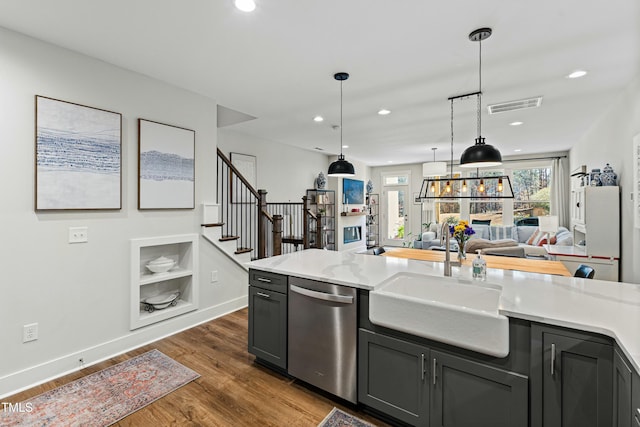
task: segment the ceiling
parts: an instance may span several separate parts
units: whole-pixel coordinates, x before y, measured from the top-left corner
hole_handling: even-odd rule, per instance
[[[252,14],[237,11],[230,0],[1,0],[0,25],[210,97],[240,116],[257,117],[248,121],[229,120],[228,129],[311,150],[320,147],[326,154],[336,154],[340,148],[340,131],[332,128],[340,122],[340,83],[334,80],[333,73],[344,71],[352,75],[343,85],[343,139],[345,156],[372,166],[433,161],[432,147],[437,147],[437,161],[450,159],[450,97],[478,90],[479,44],[468,40],[468,34],[479,27],[492,27],[493,35],[482,43],[482,106],[543,95],[542,107],[491,115],[483,108],[482,135],[505,156],[568,150],[640,73],[640,3],[636,0],[585,1],[581,0],[485,0],[432,1],[424,0],[256,0],[257,8]],[[454,151],[456,160],[476,136],[476,98],[454,102]],[[588,70],[588,76],[570,80],[564,76],[577,69]],[[376,114],[382,107],[392,111],[387,117]],[[326,119],[319,124],[312,120],[318,114]],[[525,122],[520,126],[509,126],[512,121]]]

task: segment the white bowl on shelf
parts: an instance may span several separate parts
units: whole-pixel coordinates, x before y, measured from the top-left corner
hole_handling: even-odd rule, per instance
[[[162,256],[158,258],[149,262],[145,267],[154,273],[163,273],[168,271],[175,266],[175,262],[171,259]]]

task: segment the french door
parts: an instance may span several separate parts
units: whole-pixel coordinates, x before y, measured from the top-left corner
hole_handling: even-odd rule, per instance
[[[410,216],[411,196],[409,185],[410,179],[410,172],[404,172],[400,173],[388,173],[382,174],[381,179],[383,188],[382,193],[382,244],[392,246],[403,246],[404,242],[408,242],[413,238],[409,234],[411,230],[411,220]]]

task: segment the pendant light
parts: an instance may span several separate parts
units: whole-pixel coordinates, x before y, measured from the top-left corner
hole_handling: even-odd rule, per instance
[[[467,148],[463,153],[460,160],[460,167],[471,167],[475,168],[482,167],[492,167],[502,164],[502,158],[500,152],[491,145],[485,144],[485,139],[481,135],[481,110],[482,80],[481,76],[482,62],[482,52],[481,47],[482,41],[491,36],[492,32],[491,28],[482,28],[476,30],[469,34],[469,40],[479,42],[479,83],[477,117],[478,136],[475,140],[475,145]]]
[[[345,72],[341,72],[334,74],[334,79],[340,81],[340,154],[337,160],[331,163],[328,170],[328,176],[340,177],[351,176],[355,175],[354,167],[350,162],[346,161],[342,152],[343,145],[342,141],[343,135],[343,125],[342,127],[343,117],[342,107],[343,105],[343,81],[349,79],[349,74]]]
[[[436,153],[434,152],[438,149],[434,147],[430,149],[433,151],[433,158],[434,158],[433,162],[423,163],[422,167],[422,171],[423,177],[443,176],[446,174],[447,166],[446,162],[436,162]]]

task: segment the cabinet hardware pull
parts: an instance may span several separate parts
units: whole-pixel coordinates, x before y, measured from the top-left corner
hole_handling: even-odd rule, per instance
[[[264,278],[260,277],[258,277],[257,280],[261,282],[267,283],[271,283],[271,280],[269,279]]]
[[[436,370],[437,366],[437,362],[436,358],[433,358],[433,368],[432,366],[433,374],[432,372],[433,380],[433,384],[435,387],[437,380],[437,372]]]
[[[551,376],[554,376],[555,372],[556,351],[556,346],[552,342],[551,347],[551,368],[550,370]]]
[[[425,378],[425,357],[424,353],[422,354],[421,355],[421,378],[423,382]]]
[[[313,298],[328,301],[340,303],[345,304],[354,304],[354,297],[352,296],[335,294],[331,294],[323,292],[311,290],[306,288],[302,288],[298,286],[292,284],[289,286],[290,291]]]
[[[265,298],[270,298],[270,296],[271,295],[267,294],[261,292],[257,292],[257,295]]]

